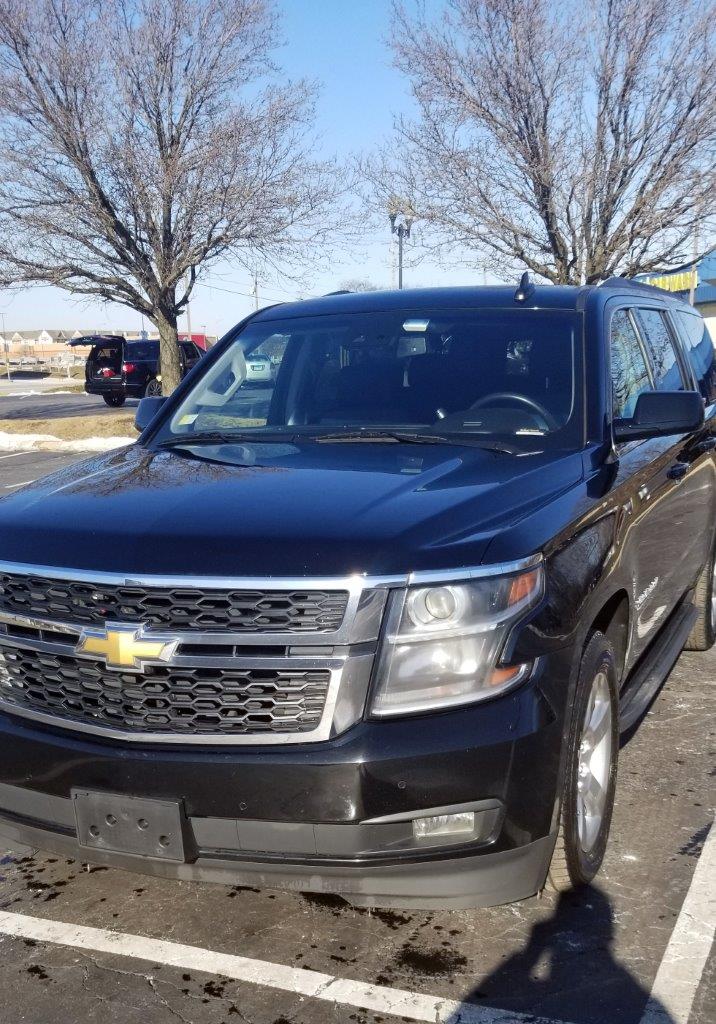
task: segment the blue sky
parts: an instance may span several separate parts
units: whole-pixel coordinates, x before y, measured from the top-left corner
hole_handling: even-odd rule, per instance
[[[412,110],[408,83],[392,66],[386,40],[390,33],[390,0],[277,0],[282,13],[285,44],[275,55],[289,78],[307,77],[320,83],[316,125],[324,153],[342,157],[369,148],[375,142],[390,135],[393,114]],[[4,317],[6,330],[77,327],[101,331],[141,327],[139,315],[124,307],[74,299],[55,289],[35,288],[14,295],[0,294],[0,317]],[[222,333],[253,307],[251,298],[227,291],[250,293],[251,281],[242,268],[226,265],[210,274],[203,286],[198,286],[191,307],[192,327],[195,332],[204,328],[210,333]],[[335,252],[330,273],[313,274],[304,291],[320,293],[334,289],[346,278],[366,277],[383,286],[391,286],[390,236],[386,217],[385,239],[372,228],[365,236],[363,245],[343,248]],[[455,277],[427,262],[406,272],[406,284],[467,283],[472,277],[466,269]],[[262,304],[300,294],[298,287],[267,280],[259,283]],[[428,7],[439,8],[442,0],[428,0]]]

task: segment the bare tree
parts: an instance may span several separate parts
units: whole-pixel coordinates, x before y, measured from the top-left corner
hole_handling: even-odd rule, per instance
[[[279,36],[272,0],[0,0],[0,280],[17,284],[38,282],[125,305],[147,316],[159,328],[164,391],[168,394],[180,379],[176,323],[202,270],[230,255],[249,268],[259,260],[283,263],[322,241],[323,208],[337,196],[331,165],[312,159],[309,131],[313,115],[313,88],[305,82],[276,83],[269,55]]]
[[[554,283],[594,282],[618,273],[628,276],[682,262],[691,254],[687,243],[699,221],[716,209],[715,7],[712,0],[687,0],[679,6],[651,0],[448,0],[446,14],[431,21],[422,2],[411,8],[396,5],[392,45],[397,66],[410,78],[418,110],[417,118],[396,120],[397,137],[368,167],[376,199],[386,208],[394,191],[402,193],[431,227],[438,242],[470,250],[480,263],[502,274],[526,267]]]
[[[351,278],[342,281],[339,286],[340,289],[352,292],[372,292],[380,290],[380,286],[367,279],[359,278]]]

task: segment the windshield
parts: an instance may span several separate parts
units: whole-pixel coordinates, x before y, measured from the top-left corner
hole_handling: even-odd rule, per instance
[[[581,361],[581,315],[569,311],[524,309],[464,310],[450,311],[390,311],[322,316],[250,323],[200,379],[156,437],[159,442],[215,432],[222,440],[248,433],[266,439],[275,433],[310,439],[364,431],[374,437],[391,431],[477,442],[493,439],[527,450],[580,445],[581,433],[576,382]],[[258,381],[252,372],[262,357],[267,357],[271,378]]]

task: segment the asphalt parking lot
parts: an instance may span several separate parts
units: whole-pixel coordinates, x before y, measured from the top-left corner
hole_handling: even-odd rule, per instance
[[[448,1021],[452,1024],[545,1024],[711,1024],[716,1018],[716,963],[711,946],[716,915],[716,830],[711,831],[716,793],[716,654],[684,654],[644,720],[621,750],[616,811],[606,863],[592,888],[569,896],[548,895],[508,907],[458,912],[371,911],[354,909],[337,898],[154,879],[27,850],[0,849],[0,1021],[147,1024],[325,1024],[389,1024],[393,1021]],[[74,455],[16,453],[0,456],[0,495],[77,459]]]
[[[4,387],[0,389],[0,419],[50,419],[89,415],[116,415],[118,409],[107,406],[101,397],[80,392],[68,393],[44,394],[32,384],[25,386],[17,382],[12,388]],[[128,399],[124,407],[128,411],[134,411],[139,403],[137,399]]]
[[[100,396],[87,394],[82,392],[49,394],[42,393],[35,383],[15,382],[9,387],[0,380],[0,419],[59,419],[67,417],[106,415],[116,415],[118,411],[134,413],[139,403],[138,399],[128,398],[121,409],[109,407]],[[272,391],[260,388],[249,388],[236,397],[236,405],[248,418],[265,416]]]

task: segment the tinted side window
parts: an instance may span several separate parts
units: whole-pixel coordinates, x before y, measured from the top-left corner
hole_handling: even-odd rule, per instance
[[[611,368],[613,399],[613,416],[621,418],[632,418],[638,396],[645,391],[652,390],[651,382],[641,346],[628,314],[627,310],[619,310],[613,315],[611,323]]]
[[[711,338],[705,322],[699,314],[682,311],[675,311],[673,315],[679,329],[689,361],[691,365],[700,390],[705,400],[712,402],[716,399],[716,356]]]
[[[675,348],[668,325],[662,312],[654,309],[638,309],[637,314],[642,333],[650,353],[654,372],[655,388],[659,390],[675,391],[684,389],[684,383]]]
[[[127,360],[147,361],[155,360],[159,358],[159,342],[138,342],[126,344],[126,356]]]

